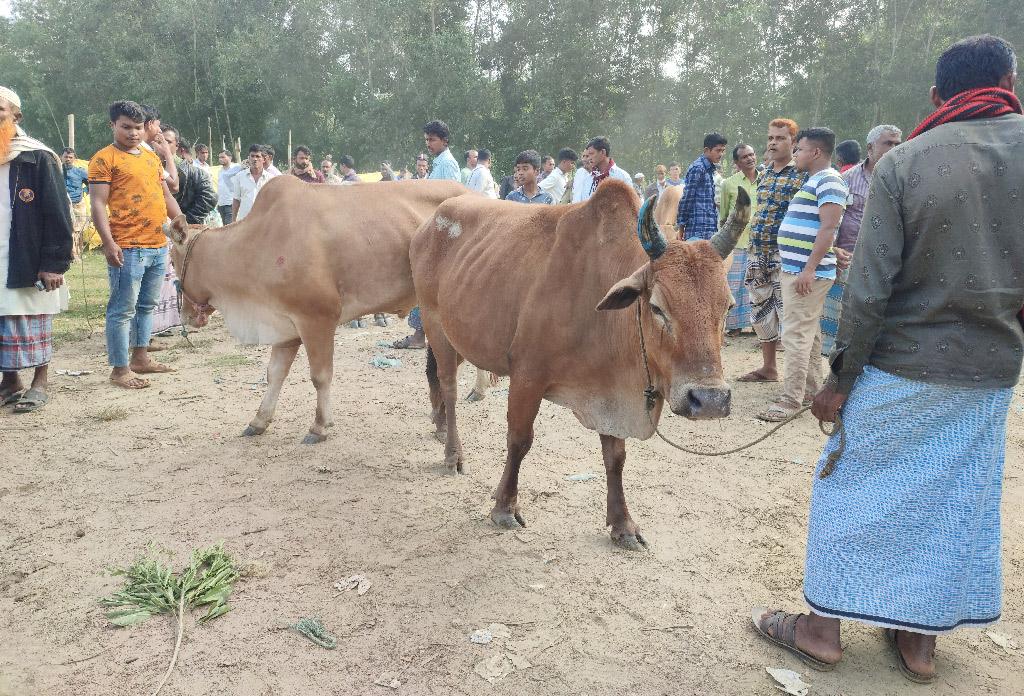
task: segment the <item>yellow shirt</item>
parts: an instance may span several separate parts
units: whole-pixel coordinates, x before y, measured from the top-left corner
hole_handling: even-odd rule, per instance
[[[121,248],[158,248],[166,245],[167,240],[161,228],[168,215],[162,187],[163,168],[157,155],[141,146],[138,154],[127,153],[111,144],[96,153],[90,161],[88,173],[90,184],[108,184],[110,188],[108,203],[110,230],[114,240]]]
[[[741,186],[746,190],[752,201],[756,201],[756,184],[748,179],[742,171],[738,171],[737,173],[727,178],[722,182],[721,191],[721,201],[719,209],[720,224],[724,222],[731,212],[736,200],[738,190]],[[736,247],[739,251],[748,249],[751,227],[751,223],[749,222],[739,238]],[[753,206],[752,204],[751,221],[753,220]]]

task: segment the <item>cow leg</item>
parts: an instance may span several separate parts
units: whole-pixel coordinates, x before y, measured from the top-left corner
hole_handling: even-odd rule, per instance
[[[243,436],[252,436],[264,433],[272,420],[284,381],[289,372],[301,342],[298,338],[293,340],[273,345],[267,369],[267,389],[256,415],[243,432]]]
[[[421,307],[421,318],[434,360],[434,365],[430,366],[428,357],[428,380],[431,384],[433,414],[438,440],[444,433],[445,449],[445,462],[450,473],[465,473],[462,447],[457,428],[456,413],[458,368],[461,358],[449,341],[434,313]],[[435,404],[433,395],[435,387],[440,398]],[[436,373],[431,380],[431,368]],[[444,429],[440,424],[443,417]]]
[[[437,365],[437,361],[432,348],[428,344],[426,362],[426,373],[429,387],[432,412],[431,417],[435,427],[435,438],[444,444],[447,440],[447,421],[445,404],[442,397]]]
[[[508,410],[507,457],[502,476],[494,494],[495,504],[490,514],[491,520],[500,527],[511,529],[527,526],[518,506],[518,480],[520,464],[532,446],[534,434],[534,424],[543,396],[543,390],[539,390],[534,383],[522,383],[513,378],[510,385]]]
[[[647,546],[638,526],[631,517],[625,499],[622,482],[622,474],[626,456],[624,439],[601,434],[602,453],[606,470],[607,486],[607,508],[606,525],[611,527],[611,537],[615,543],[629,550],[640,550]]]
[[[326,428],[331,425],[330,393],[333,376],[334,337],[336,322],[327,321],[310,327],[300,327],[300,336],[306,348],[310,371],[310,377],[317,394],[317,405],[314,422],[306,436],[302,440],[302,444],[314,444],[322,442],[326,439]]]
[[[472,390],[464,400],[471,403],[479,402],[485,399],[490,388],[496,386],[497,378],[489,372],[480,368],[475,367],[476,373],[476,377],[475,384]]]

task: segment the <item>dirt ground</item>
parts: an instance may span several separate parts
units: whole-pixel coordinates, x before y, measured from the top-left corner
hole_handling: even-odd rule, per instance
[[[776,694],[766,666],[799,670],[815,694],[1024,694],[1024,659],[999,647],[981,630],[965,630],[939,641],[937,685],[916,688],[900,677],[878,631],[854,624],[844,628],[845,660],[832,674],[816,673],[755,637],[748,617],[752,606],[771,602],[802,609],[801,581],[811,469],[824,440],[809,415],[754,450],[720,459],[685,455],[657,441],[627,443],[626,497],[652,548],[644,554],[614,548],[604,527],[605,490],[599,440],[567,411],[546,403],[538,416],[536,443],[523,467],[521,500],[529,529],[502,533],[486,518],[504,457],[504,393],[499,390],[481,404],[459,404],[468,473],[458,477],[444,474],[442,446],[433,439],[421,352],[400,352],[402,367],[382,370],[369,366],[379,340],[401,338],[406,328],[338,329],[334,389],[334,427],[327,442],[313,447],[299,444],[314,415],[313,392],[301,351],[283,392],[275,423],[261,438],[239,438],[262,396],[267,348],[237,348],[216,321],[195,337],[197,351],[175,348],[161,353],[179,372],[155,377],[153,389],[129,393],[107,385],[102,335],[61,347],[54,368],[92,371],[91,375],[53,377],[54,401],[37,415],[0,414],[0,695],[142,695],[155,687],[173,651],[174,622],[162,616],[127,630],[109,627],[96,601],[121,585],[105,568],[127,565],[153,543],[174,553],[175,567],[183,566],[191,549],[222,541],[245,568],[227,615],[203,626],[188,625],[179,663],[163,694],[281,695],[330,694],[608,694]],[[1024,403],[1019,393],[1011,407],[1004,501],[1004,619],[995,629],[1024,645],[1024,496],[1022,438]],[[751,416],[772,392],[771,386],[734,384],[733,416],[720,422],[662,421],[668,434],[710,449],[744,442],[768,428]],[[326,651],[283,627],[301,617],[318,617],[338,639],[337,650]],[[728,380],[755,366],[759,356],[753,338],[742,337],[725,349]],[[468,635],[493,623],[506,624],[510,633],[487,644],[472,644]],[[358,573],[373,584],[363,596],[333,584]],[[477,673],[489,661],[512,672],[491,684]],[[568,475],[596,473],[594,480],[571,481]],[[473,375],[466,372],[461,390],[468,393]]]

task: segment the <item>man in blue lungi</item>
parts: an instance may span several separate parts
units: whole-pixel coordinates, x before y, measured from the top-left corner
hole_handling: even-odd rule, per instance
[[[1014,90],[1017,62],[1012,48],[1002,39],[987,35],[958,41],[939,58],[931,98],[937,109],[907,139],[877,162],[844,297],[831,377],[814,401],[813,412],[822,421],[833,421],[839,412],[845,427],[845,448],[832,436],[815,470],[803,592],[812,612],[803,615],[756,607],[752,616],[757,632],[817,669],[830,670],[841,660],[840,619],[851,619],[883,629],[904,677],[923,684],[935,680],[935,637],[962,626],[981,627],[997,621],[1001,613],[1000,519],[1006,416],[1024,353],[1024,333],[1019,315],[1024,304],[1024,239],[1019,226],[1024,217],[1024,117]]]

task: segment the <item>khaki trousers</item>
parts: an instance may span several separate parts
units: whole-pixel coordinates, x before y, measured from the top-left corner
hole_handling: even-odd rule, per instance
[[[781,282],[783,317],[782,345],[785,350],[783,392],[779,402],[789,408],[800,408],[804,398],[812,398],[820,388],[822,377],[821,336],[820,321],[828,292],[835,281],[828,279],[814,279],[810,294],[800,296],[796,290],[797,275],[781,272]]]

